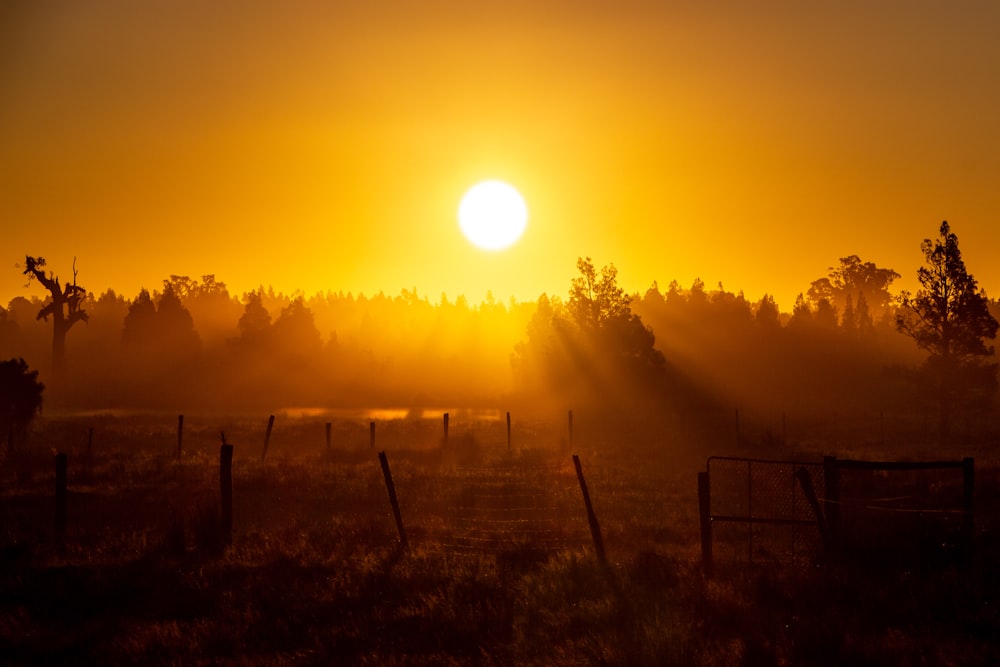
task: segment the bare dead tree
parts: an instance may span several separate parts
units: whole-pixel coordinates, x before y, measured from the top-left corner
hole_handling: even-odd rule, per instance
[[[52,366],[55,378],[63,378],[66,370],[66,356],[65,343],[68,332],[73,325],[80,321],[88,322],[88,313],[81,307],[86,294],[85,289],[77,284],[77,271],[74,257],[72,282],[61,287],[59,279],[50,271],[46,273],[44,269],[46,263],[45,258],[26,256],[23,274],[27,275],[29,283],[34,279],[49,291],[51,300],[40,310],[35,318],[47,321],[51,315],[53,323]]]

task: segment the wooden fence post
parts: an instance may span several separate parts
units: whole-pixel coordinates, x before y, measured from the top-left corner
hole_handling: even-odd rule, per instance
[[[233,520],[232,475],[233,446],[227,443],[223,432],[222,437],[222,445],[220,449],[220,484],[221,506],[221,527],[223,544],[232,545]]]
[[[840,536],[840,472],[836,457],[832,456],[825,456],[823,463],[825,493],[823,507],[828,530],[831,547],[835,550],[839,548]]]
[[[697,476],[698,484],[699,511],[701,539],[702,563],[706,572],[711,573],[713,566],[712,539],[712,523],[710,509],[710,481],[708,472],[699,472]]]
[[[390,502],[397,528],[399,536],[401,548],[405,550],[408,546],[408,543],[402,519],[398,501],[395,489],[386,455],[384,451],[378,454]]]
[[[178,417],[177,436],[177,458],[181,458],[182,454],[183,435],[184,415],[179,413]]]
[[[449,426],[450,416],[447,412],[443,414],[443,443],[447,446],[449,435]]]
[[[261,462],[263,463],[266,457],[268,450],[274,423],[275,417],[272,413],[269,417],[265,435],[265,439],[264,444],[261,455]]]
[[[58,453],[55,457],[55,517],[54,515],[56,545],[61,548],[65,545],[67,522],[67,453]]]
[[[511,452],[511,415],[509,411],[507,411],[506,416],[506,423],[507,445],[507,451],[509,455]]]
[[[370,449],[374,449],[375,445],[376,421],[371,421],[369,426],[370,436]]]
[[[800,485],[808,503],[816,517],[818,530],[819,530],[825,547],[828,553],[831,551],[833,545],[827,522],[824,513],[817,496],[808,471],[805,467],[800,466],[795,472],[795,476]]]
[[[607,564],[604,546],[598,521],[595,513],[593,509],[587,485],[582,470],[579,456],[573,453],[572,457],[581,489],[584,501],[591,533],[598,559],[603,566]]]

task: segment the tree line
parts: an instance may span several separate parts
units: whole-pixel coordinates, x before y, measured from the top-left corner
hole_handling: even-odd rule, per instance
[[[685,289],[674,281],[663,291],[656,282],[642,294],[628,294],[618,285],[615,265],[597,268],[589,258],[579,258],[567,297],[543,294],[534,302],[498,302],[490,295],[478,305],[443,295],[433,302],[415,289],[369,297],[336,292],[284,295],[263,287],[236,297],[214,276],[168,276],[160,290],[143,290],[131,300],[109,289],[97,296],[78,285],[75,264],[72,283],[63,285],[40,257],[27,257],[22,272],[45,289],[46,296],[16,297],[0,314],[0,358],[24,359],[52,387],[45,400],[66,408],[269,409],[299,406],[360,407],[383,406],[542,406],[593,405],[608,408],[686,409],[703,405],[738,405],[816,413],[858,408],[890,409],[927,403],[939,409],[943,433],[957,408],[990,405],[995,393],[997,367],[992,346],[1000,305],[986,297],[964,265],[956,236],[945,221],[937,238],[923,241],[925,263],[917,272],[921,288],[915,295],[891,291],[900,274],[852,255],[841,259],[802,291],[790,313],[782,313],[769,294],[752,301],[720,286],[709,290],[700,279]]]

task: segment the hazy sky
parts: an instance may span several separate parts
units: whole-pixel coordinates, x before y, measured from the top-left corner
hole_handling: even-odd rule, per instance
[[[687,288],[696,277],[755,299],[772,292],[784,310],[840,257],[853,253],[905,275],[897,286],[913,287],[921,243],[947,218],[959,238],[968,267],[994,298],[1000,288],[1000,3],[930,0],[647,2],[274,2],[169,0],[61,2],[5,0],[0,6],[0,300],[31,294],[16,266],[26,254],[43,255],[65,280],[75,255],[81,284],[98,293],[110,286],[132,298],[142,286],[157,288],[168,274],[215,274],[238,294],[263,283],[279,290],[417,291],[429,295],[534,299],[542,292],[566,295],[578,255],[618,266],[620,283],[632,292],[676,279]],[[460,234],[455,212],[464,189],[483,178],[501,178],[521,189],[530,210],[529,230],[515,247],[495,254],[475,249]]]

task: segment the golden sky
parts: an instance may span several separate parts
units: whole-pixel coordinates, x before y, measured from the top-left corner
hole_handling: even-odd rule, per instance
[[[921,243],[947,218],[958,235],[968,268],[993,297],[1000,296],[1000,2],[923,0],[648,2],[443,1],[297,2],[170,0],[63,2],[9,0],[0,5],[0,230],[0,304],[28,291],[16,265],[26,254],[43,255],[65,280],[75,255],[81,284],[98,293],[110,286],[130,297],[172,274],[214,274],[238,294],[262,283],[283,291],[398,292],[415,287],[421,295],[533,299],[543,292],[566,295],[578,255],[618,266],[620,283],[631,292],[699,278],[755,298],[774,293],[783,311],[840,257],[853,253],[904,275],[897,287],[914,287]],[[521,242],[496,254],[475,249],[460,235],[455,211],[466,187],[486,178],[504,179],[522,191],[531,214]]]

